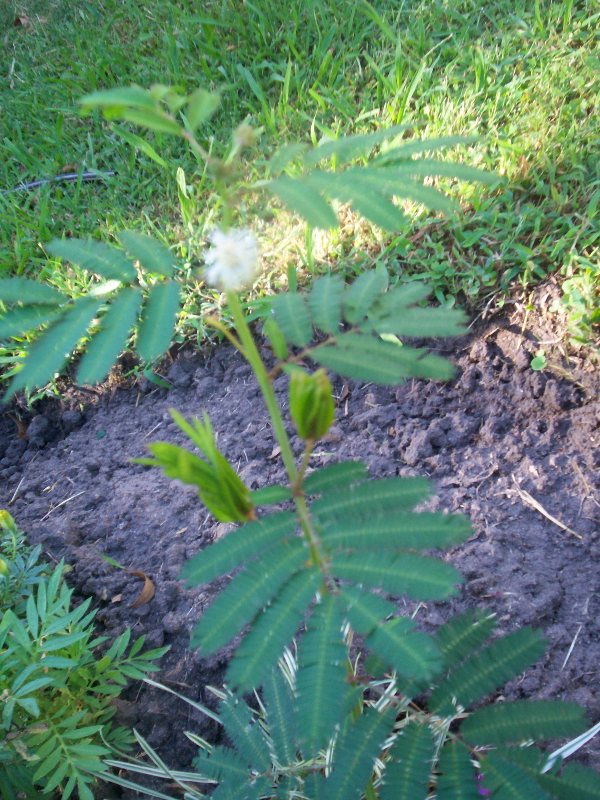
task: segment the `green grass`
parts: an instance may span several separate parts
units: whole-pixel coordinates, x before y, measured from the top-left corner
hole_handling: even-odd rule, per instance
[[[198,85],[221,90],[222,105],[206,133],[206,143],[226,139],[234,126],[247,117],[265,129],[256,159],[269,155],[278,142],[365,131],[407,122],[419,125],[418,135],[478,134],[482,141],[449,155],[506,175],[506,185],[495,192],[468,186],[456,190],[464,205],[460,216],[449,220],[411,208],[412,226],[391,238],[351,220],[338,233],[316,239],[308,262],[296,255],[304,240],[304,229],[280,214],[266,230],[269,281],[275,283],[291,258],[317,271],[333,268],[353,273],[380,256],[401,274],[423,273],[440,298],[478,304],[515,282],[528,286],[552,273],[563,276],[575,334],[589,340],[597,290],[599,238],[596,209],[600,195],[598,160],[599,126],[594,106],[600,86],[597,30],[600,16],[593,0],[491,0],[379,0],[371,4],[344,0],[235,1],[93,0],[81,4],[65,0],[10,0],[0,9],[1,67],[0,108],[0,189],[56,174],[68,166],[117,172],[106,184],[71,184],[0,195],[0,276],[29,275],[75,291],[83,290],[86,277],[47,257],[43,243],[64,234],[109,238],[120,229],[136,227],[178,245],[190,263],[199,263],[198,243],[214,218],[214,197],[203,188],[202,171],[183,143],[152,133],[146,138],[165,161],[164,167],[125,141],[100,116],[80,117],[76,100],[95,89],[160,82],[192,90]],[[177,166],[194,187],[188,200],[178,200]],[[293,242],[291,247],[279,247],[274,237]],[[25,17],[26,25],[13,25],[17,16]]]

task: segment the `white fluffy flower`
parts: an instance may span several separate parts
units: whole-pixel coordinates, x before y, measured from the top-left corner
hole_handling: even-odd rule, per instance
[[[257,239],[249,229],[232,229],[225,231],[216,228],[208,238],[212,246],[207,252],[205,257],[206,267],[204,276],[207,283],[224,291],[229,290],[238,290],[252,283],[258,271],[258,261],[259,251]]]

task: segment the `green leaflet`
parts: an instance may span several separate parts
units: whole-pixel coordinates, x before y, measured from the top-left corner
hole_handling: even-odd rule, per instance
[[[546,646],[539,632],[527,627],[513,632],[502,638],[495,641],[478,653],[473,654],[466,663],[456,669],[431,693],[430,704],[432,709],[442,714],[452,713],[456,703],[463,707],[467,707],[485,696],[518,674],[542,655]]]
[[[309,343],[312,337],[312,326],[307,306],[303,296],[296,293],[289,292],[275,297],[272,302],[272,306],[276,321],[288,341],[296,346],[301,347]]]
[[[396,231],[405,226],[407,220],[403,212],[382,194],[377,193],[377,187],[371,182],[362,180],[358,174],[354,174],[351,180],[347,180],[344,173],[313,172],[304,179],[313,188],[341,201],[350,203],[356,211],[385,230]]]
[[[388,288],[388,276],[385,268],[376,268],[362,274],[346,288],[344,295],[344,318],[351,324],[357,323],[367,316],[370,308],[378,297]]]
[[[597,772],[577,764],[567,764],[562,768],[560,778],[552,775],[539,775],[537,779],[540,785],[551,793],[552,797],[558,800],[600,800],[600,785]]]
[[[323,198],[321,194],[301,179],[295,179],[286,175],[282,175],[266,184],[266,188],[278,196],[289,209],[304,218],[309,225],[314,228],[328,228],[337,227],[339,219],[329,203]]]
[[[275,176],[282,172],[287,166],[306,152],[308,146],[303,143],[290,143],[284,145],[276,150],[269,160],[268,165],[269,171],[271,175]]]
[[[47,245],[47,249],[53,256],[76,264],[109,280],[114,279],[124,282],[135,281],[136,273],[133,265],[123,252],[109,245],[91,239],[85,240],[72,238],[70,239],[54,240]]]
[[[541,788],[535,777],[529,774],[526,770],[491,751],[485,758],[481,758],[481,765],[485,787],[493,793],[494,800],[551,800],[551,796]]]
[[[338,334],[341,321],[342,298],[344,293],[344,283],[341,277],[337,275],[328,275],[314,280],[308,299],[308,303],[315,326],[325,333]]]
[[[330,491],[336,492],[341,488],[366,480],[368,474],[366,466],[360,461],[346,461],[319,468],[310,473],[303,483],[303,488],[306,494],[324,494]]]
[[[316,609],[308,623],[306,632],[299,643],[297,682],[297,716],[299,733],[305,757],[312,758],[328,741],[333,734],[337,723],[345,716],[350,692],[346,678],[347,655],[342,634],[343,617],[333,597],[329,594]]]
[[[92,384],[97,383],[104,379],[120,354],[126,348],[130,332],[135,324],[141,303],[141,291],[136,288],[125,288],[114,298],[102,320],[102,329],[94,336],[83,357],[77,371],[77,379],[80,384]]]
[[[55,306],[67,302],[69,298],[46,284],[41,283],[21,277],[14,277],[10,278],[0,279],[0,301],[7,303],[23,302],[26,306],[37,304]]]
[[[265,487],[261,489],[255,490],[250,493],[251,502],[256,506],[265,506],[284,502],[292,499],[291,489],[287,486],[279,485],[274,485]]]
[[[431,495],[431,484],[424,478],[407,478],[391,477],[364,482],[355,487],[344,488],[327,494],[311,503],[311,512],[323,523],[336,521],[344,518],[353,521],[360,517],[372,519],[374,515],[374,508],[380,512],[400,512],[413,508]]]
[[[190,128],[194,130],[210,119],[220,104],[220,98],[218,94],[209,92],[202,88],[198,88],[189,97],[186,111],[186,115]]]
[[[446,668],[450,669],[468,657],[484,643],[494,630],[496,626],[494,615],[483,611],[469,611],[453,617],[438,629],[435,635],[436,640],[442,652]]]
[[[371,594],[355,587],[345,587],[339,591],[338,598],[350,623],[355,631],[362,635],[366,635],[379,625],[381,620],[395,615],[396,605],[376,595]]]
[[[547,700],[524,700],[520,701],[497,703],[475,711],[461,726],[461,734],[467,741],[477,745],[515,743],[533,739],[538,741],[577,735],[585,730],[587,726],[584,710],[575,703]]]
[[[230,640],[267,605],[283,586],[303,564],[306,558],[306,551],[303,543],[299,538],[276,545],[264,553],[261,561],[251,563],[246,570],[235,576],[227,587],[204,613],[194,631],[192,638],[192,646],[201,647],[205,653],[214,652]]]
[[[332,574],[341,579],[375,588],[382,588],[395,595],[405,594],[414,599],[424,600],[429,599],[442,599],[455,593],[455,585],[461,582],[461,576],[452,566],[436,559],[407,553],[393,556],[387,554],[383,557],[378,553],[337,553],[332,556],[330,569]]]
[[[208,753],[200,751],[194,760],[194,766],[200,775],[216,781],[221,781],[227,778],[229,782],[241,784],[248,780],[249,766],[238,754],[235,750],[225,746],[217,745]]]
[[[180,285],[175,282],[166,282],[155,285],[151,288],[145,303],[136,343],[136,348],[142,359],[150,363],[163,354],[169,348],[176,318],[180,305]]]
[[[297,725],[293,694],[280,668],[272,668],[264,679],[263,691],[269,735],[273,746],[275,760],[281,766],[291,765],[297,760],[296,746],[297,736]]]
[[[272,348],[273,352],[278,359],[283,360],[288,358],[289,352],[285,336],[273,317],[270,317],[265,320],[263,327],[263,333],[267,338]]]
[[[458,515],[447,515],[430,512],[414,513],[392,510],[381,514],[374,513],[371,519],[357,518],[354,522],[347,518],[340,521],[333,518],[324,523],[321,530],[322,539],[329,547],[365,550],[420,549],[446,548],[466,540],[471,534],[472,530],[468,518]]]
[[[406,159],[415,154],[423,152],[429,152],[462,144],[469,144],[477,141],[477,137],[453,136],[444,136],[425,140],[409,140],[387,150],[371,162],[373,164],[385,163],[386,164],[397,161]]]
[[[124,120],[160,133],[164,133],[177,135],[181,135],[182,131],[180,125],[169,117],[166,113],[159,109],[126,108],[117,110],[114,113],[109,111],[109,118],[116,118]]]
[[[233,687],[248,690],[261,685],[265,675],[277,661],[285,646],[289,644],[300,625],[308,607],[322,582],[321,572],[305,570],[294,575],[259,617],[244,638],[227,670],[227,683]]]
[[[333,771],[326,783],[326,792],[328,800],[359,800],[363,795],[366,785],[372,774],[375,759],[380,756],[383,746],[394,724],[394,714],[389,710],[383,713],[371,706],[358,719],[343,730],[336,745]]]
[[[294,533],[297,523],[295,515],[290,512],[278,512],[247,524],[232,531],[197,554],[183,565],[182,576],[190,587],[208,583],[217,577],[230,572],[237,567],[260,555],[278,542],[289,537]]]
[[[13,379],[5,396],[5,401],[17,391],[26,387],[30,389],[44,385],[59,371],[65,362],[69,353],[75,348],[81,338],[85,335],[101,304],[96,298],[82,298],[75,301],[72,306],[65,314],[37,339],[31,347],[21,370]]]
[[[152,109],[156,107],[156,101],[148,91],[136,86],[131,86],[98,91],[86,95],[79,100],[80,105],[88,109],[97,107],[128,106],[140,108],[148,108]]]
[[[360,333],[350,332],[339,335],[335,343],[319,345],[311,351],[311,357],[315,362],[332,370],[343,376],[384,385],[393,385],[401,383],[408,377],[420,377],[441,380],[449,380],[455,373],[453,365],[447,360],[420,350],[404,347]]]
[[[269,770],[271,763],[267,743],[259,725],[255,721],[252,713],[244,701],[231,695],[219,705],[219,715],[228,736],[244,760],[256,771],[265,772]]]
[[[428,336],[448,337],[461,335],[465,333],[466,316],[462,310],[458,309],[434,308],[413,308],[404,308],[394,316],[381,316],[375,313],[370,316],[369,321],[370,326],[378,333],[392,333],[400,336],[411,337]]]
[[[23,334],[44,324],[52,322],[63,313],[63,309],[58,309],[47,305],[32,305],[28,306],[16,307],[3,314],[0,320],[0,340],[14,336],[20,338]]]
[[[356,167],[346,170],[344,174],[348,178],[364,179],[368,176],[372,176],[379,181],[392,185],[401,185],[408,179],[416,177],[445,176],[467,181],[476,181],[493,185],[502,180],[497,174],[462,164],[451,162],[446,162],[430,159],[418,159],[397,163],[392,166],[373,166],[365,168]]]
[[[148,235],[132,231],[125,231],[120,233],[118,238],[128,253],[140,262],[141,266],[148,272],[161,274],[167,277],[172,277],[177,261],[174,255],[165,245]]]
[[[402,284],[392,287],[384,294],[379,297],[373,306],[371,312],[374,317],[394,316],[405,311],[408,306],[422,301],[431,295],[431,288],[426,284],[414,281]]]
[[[481,796],[477,787],[475,771],[470,754],[464,745],[458,742],[450,742],[445,744],[441,752],[438,767],[439,772],[436,789],[438,800],[481,800]]]
[[[391,760],[387,763],[384,775],[384,784],[381,790],[381,800],[427,800],[431,769],[431,765],[434,753],[434,742],[431,732],[427,726],[412,722],[405,726],[393,745],[391,752]]]
[[[352,136],[346,136],[336,141],[325,141],[307,153],[304,158],[305,165],[309,167],[314,166],[324,159],[335,156],[340,164],[367,153],[377,145],[398,135],[408,129],[408,125],[397,125],[369,134],[360,134]]]
[[[413,623],[406,618],[398,617],[388,622],[378,625],[367,638],[366,642],[367,646],[405,678],[413,679],[426,680],[439,673],[442,666],[442,661],[437,647],[433,638],[414,629]]]

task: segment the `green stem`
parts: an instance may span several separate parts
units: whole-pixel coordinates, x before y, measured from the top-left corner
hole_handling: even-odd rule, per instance
[[[227,298],[238,335],[244,349],[243,354],[254,371],[273,425],[273,429],[290,482],[292,486],[296,481],[298,473],[294,457],[279,406],[268,374],[244,316],[238,296],[234,291],[227,291]]]
[[[254,371],[272,422],[274,434],[279,445],[282,457],[293,493],[293,497],[301,527],[309,547],[313,563],[321,569],[327,580],[329,577],[327,567],[321,551],[318,535],[314,529],[304,494],[298,489],[301,485],[303,475],[308,463],[313,444],[308,441],[305,451],[301,471],[298,470],[276,396],[268,373],[244,316],[238,295],[234,292],[228,290],[227,299],[242,347],[244,356]]]

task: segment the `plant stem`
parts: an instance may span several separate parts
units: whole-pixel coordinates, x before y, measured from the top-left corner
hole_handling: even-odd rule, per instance
[[[296,481],[298,473],[294,457],[279,406],[268,374],[244,316],[238,296],[235,292],[227,291],[227,298],[237,332],[243,347],[243,354],[254,371],[273,425],[273,429],[290,482],[292,486]]]
[[[293,498],[301,527],[309,547],[313,563],[320,568],[326,579],[326,585],[330,584],[327,566],[321,552],[319,539],[311,520],[310,512],[303,493],[298,491],[314,444],[307,442],[300,472],[297,468],[278,402],[268,373],[244,316],[238,295],[234,292],[228,290],[227,299],[236,328],[243,348],[242,353],[254,371],[272,422],[274,432],[293,492]]]

